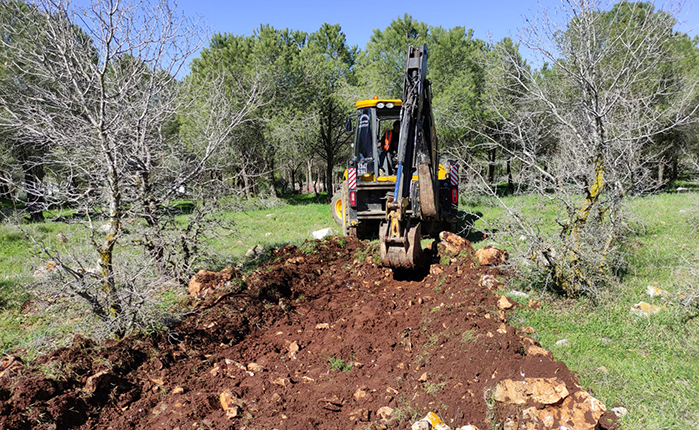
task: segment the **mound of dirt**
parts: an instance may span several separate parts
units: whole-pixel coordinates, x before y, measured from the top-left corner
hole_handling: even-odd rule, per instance
[[[532,421],[553,415],[557,426],[565,422],[556,407],[576,408],[574,398],[589,399],[565,365],[556,361],[533,341],[507,324],[507,311],[514,306],[495,292],[498,282],[483,282],[503,275],[497,268],[478,266],[472,254],[452,259],[450,265],[433,264],[425,274],[394,273],[375,264],[374,250],[366,243],[353,240],[335,239],[307,244],[314,249],[305,252],[290,246],[273,252],[273,259],[237,284],[213,289],[203,300],[194,302],[195,312],[169,333],[154,337],[138,336],[99,345],[78,337],[71,347],[57,350],[28,367],[13,359],[11,371],[0,373],[0,429],[57,429],[80,428],[137,429],[356,429],[406,428],[431,410],[452,426],[471,424],[485,430],[496,424],[524,424],[525,412],[532,416],[527,428],[552,428]],[[529,381],[552,381],[558,397],[548,402],[540,400],[548,388],[523,386]],[[518,391],[527,396],[526,405],[511,399]],[[591,421],[582,429],[600,425]]]

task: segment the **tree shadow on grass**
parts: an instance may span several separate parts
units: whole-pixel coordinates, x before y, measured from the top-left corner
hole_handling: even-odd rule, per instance
[[[458,219],[457,230],[458,234],[470,241],[472,243],[476,243],[481,241],[488,237],[486,233],[474,227],[476,222],[476,221],[483,217],[483,212],[468,212],[459,210],[458,215]]]
[[[280,197],[288,204],[296,206],[296,205],[319,204],[327,204],[327,192],[321,192],[314,196],[313,194],[290,194]]]

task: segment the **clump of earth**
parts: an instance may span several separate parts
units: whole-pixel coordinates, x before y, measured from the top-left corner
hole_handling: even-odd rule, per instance
[[[493,265],[480,265],[469,243],[451,237],[432,252],[433,264],[423,272],[396,272],[378,265],[375,244],[337,237],[273,251],[271,260],[246,277],[231,269],[221,272],[204,272],[193,280],[192,313],[169,332],[152,336],[140,335],[98,344],[78,336],[70,347],[59,349],[29,365],[10,355],[0,365],[0,428],[5,429],[369,429],[407,429],[431,411],[453,428],[469,425],[483,429],[613,428],[606,407],[581,387],[569,369],[531,338],[532,328],[518,329],[508,324],[509,313],[518,305],[497,291],[506,274]]]

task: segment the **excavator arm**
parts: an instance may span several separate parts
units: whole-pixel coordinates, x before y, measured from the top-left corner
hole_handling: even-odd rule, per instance
[[[409,47],[404,81],[403,100],[400,118],[401,124],[399,142],[396,157],[396,180],[393,195],[387,196],[386,218],[379,228],[380,247],[382,264],[389,267],[414,269],[424,265],[426,261],[421,245],[421,229],[420,220],[430,220],[437,219],[439,213],[437,193],[437,144],[431,102],[430,84],[426,78],[427,70],[427,49],[424,45],[419,48]],[[417,175],[417,182],[413,181],[413,175]],[[409,216],[408,206],[411,210]]]

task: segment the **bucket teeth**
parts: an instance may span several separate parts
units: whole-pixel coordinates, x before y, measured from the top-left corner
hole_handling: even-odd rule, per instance
[[[380,231],[380,241],[381,261],[383,266],[394,268],[398,268],[413,269],[422,267],[425,263],[425,257],[421,245],[421,239],[420,224],[418,223],[407,230],[403,243],[386,243],[387,224],[382,224]]]

